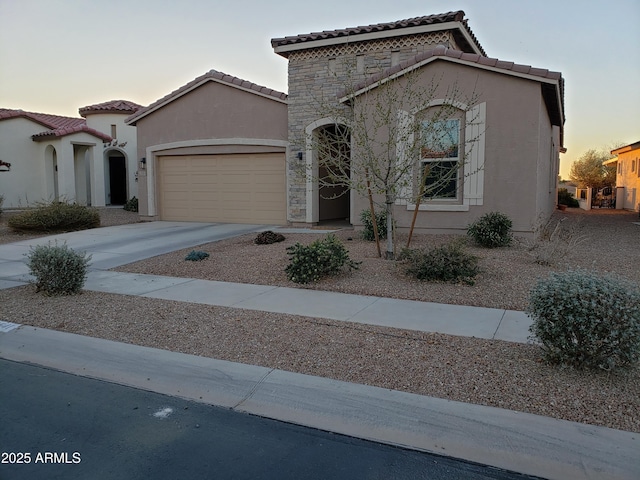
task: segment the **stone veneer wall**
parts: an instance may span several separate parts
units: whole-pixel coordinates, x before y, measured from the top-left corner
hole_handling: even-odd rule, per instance
[[[288,59],[288,117],[290,150],[288,161],[291,166],[304,161],[304,154],[300,161],[297,152],[305,152],[305,128],[318,119],[323,109],[319,105],[337,102],[337,94],[350,84],[361,81],[368,75],[374,74],[411,58],[438,45],[442,45],[459,50],[452,35],[445,31],[342,44],[290,52]],[[288,186],[289,204],[288,221],[295,223],[306,223],[306,181],[295,172],[300,169],[288,168]]]

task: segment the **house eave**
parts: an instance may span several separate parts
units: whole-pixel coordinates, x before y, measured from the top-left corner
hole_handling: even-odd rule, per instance
[[[284,99],[278,99],[271,95],[264,94],[253,89],[229,83],[219,79],[208,76],[170,97],[148,109],[144,110],[140,114],[136,113],[125,119],[125,123],[129,125],[135,126],[138,121],[162,108],[185,95],[195,90],[208,82],[214,82],[249,93],[274,101],[287,105],[288,101]]]
[[[564,113],[561,104],[560,82],[558,79],[548,78],[526,73],[514,71],[467,61],[462,59],[446,56],[436,55],[415,63],[391,75],[385,77],[352,93],[343,96],[339,98],[340,103],[344,103],[385,83],[391,81],[438,60],[446,61],[470,67],[484,70],[537,82],[554,88],[558,102],[557,107],[558,121],[560,127],[564,124]]]
[[[484,56],[485,54],[479,47],[471,36],[462,22],[458,21],[441,23],[374,32],[362,33],[318,40],[312,40],[278,46],[274,48],[274,52],[286,58],[291,52],[361,42],[404,36],[441,31],[456,31],[457,34],[461,34],[470,48],[468,53],[472,53],[479,54]]]

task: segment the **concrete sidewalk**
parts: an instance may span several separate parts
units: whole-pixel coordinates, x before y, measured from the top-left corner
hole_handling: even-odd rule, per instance
[[[531,319],[522,312],[506,310],[442,304],[347,294],[317,290],[222,282],[105,271],[91,271],[84,288],[88,290],[143,296],[153,298],[305,316],[422,331],[526,343]]]
[[[590,478],[640,479],[639,435],[631,433],[483,406],[472,405],[260,367],[238,364],[13,324],[10,319],[0,317],[0,358],[28,363],[229,408],[240,411],[371,440],[413,448],[552,479]],[[12,288],[30,280],[23,256],[33,244],[45,244],[50,240],[66,241],[69,246],[94,255],[85,288],[90,290],[298,315],[481,338],[526,342],[530,320],[523,312],[439,304],[309,290],[113,272],[107,269],[137,260],[231,236],[270,228],[266,226],[236,226],[158,222],[104,228],[0,246],[0,288]]]
[[[9,360],[35,364],[71,373],[228,408],[238,411],[365,439],[449,456],[550,479],[640,479],[638,456],[640,435],[632,433],[489,407],[468,404],[272,369],[211,359],[26,326],[20,327],[5,322],[0,329],[0,357]]]
[[[45,245],[50,242],[66,243],[69,247],[92,255],[89,273],[84,289],[119,294],[137,295],[154,298],[298,315],[406,329],[526,343],[531,321],[523,312],[354,295],[306,289],[244,284],[115,272],[108,270],[125,264],[177,250],[260,230],[273,229],[284,233],[310,231],[303,229],[286,229],[261,225],[210,224],[174,222],[152,222],[100,228],[45,237],[0,246],[0,289],[23,285],[31,280],[24,257],[33,245]],[[324,231],[312,230],[318,234]]]

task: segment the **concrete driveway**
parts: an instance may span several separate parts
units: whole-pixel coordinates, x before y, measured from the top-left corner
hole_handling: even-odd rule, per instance
[[[92,255],[90,270],[106,270],[129,263],[177,250],[272,228],[265,225],[252,225],[176,222],[157,221],[98,228],[37,238],[9,244],[0,245],[0,288],[10,288],[27,282],[30,278],[25,256],[29,253],[31,246],[44,245],[50,242],[64,243],[74,250],[88,253]]]

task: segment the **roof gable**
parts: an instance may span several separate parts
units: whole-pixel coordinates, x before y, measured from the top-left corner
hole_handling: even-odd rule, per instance
[[[476,54],[465,53],[458,50],[448,49],[441,45],[433,49],[420,54],[385,71],[375,75],[364,81],[359,83],[354,87],[352,92],[343,92],[339,94],[340,101],[345,102],[382,84],[436,61],[448,61],[468,66],[535,81],[541,83],[543,95],[553,124],[561,127],[564,123],[564,82],[561,73],[486,57]]]
[[[0,108],[0,120],[15,118],[25,118],[41,125],[49,129],[31,136],[32,140],[37,141],[42,141],[53,138],[57,138],[76,133],[84,132],[94,136],[104,141],[112,141],[111,137],[105,134],[87,126],[85,119],[81,118],[68,117],[17,110],[7,109]]]
[[[89,127],[85,124],[80,125],[63,127],[57,129],[46,131],[31,136],[33,141],[39,142],[48,140],[52,138],[59,138],[77,133],[86,133],[96,137],[104,142],[108,142],[113,140],[112,137],[92,128]]]
[[[67,117],[33,112],[29,112],[18,109],[8,109],[0,108],[0,120],[15,118],[25,118],[50,129],[53,129],[69,127],[75,127],[79,125],[85,124],[85,120],[81,118]]]
[[[94,114],[103,114],[107,113],[124,114],[130,115],[136,112],[143,107],[140,105],[130,101],[124,100],[113,100],[111,101],[105,102],[88,106],[82,107],[79,110],[80,115],[83,117]]]
[[[132,115],[125,119],[126,124],[134,125],[139,120],[192,91],[209,82],[216,82],[276,101],[287,104],[287,94],[253,83],[249,81],[214,70],[209,71],[146,107],[142,108]]]
[[[487,55],[469,27],[466,19],[464,19],[465,11],[458,11],[431,15],[384,23],[327,31],[271,39],[271,43],[275,52],[286,58],[291,51],[314,48],[341,43],[348,43],[388,37],[408,35],[430,31],[452,30],[455,39],[464,51]]]

